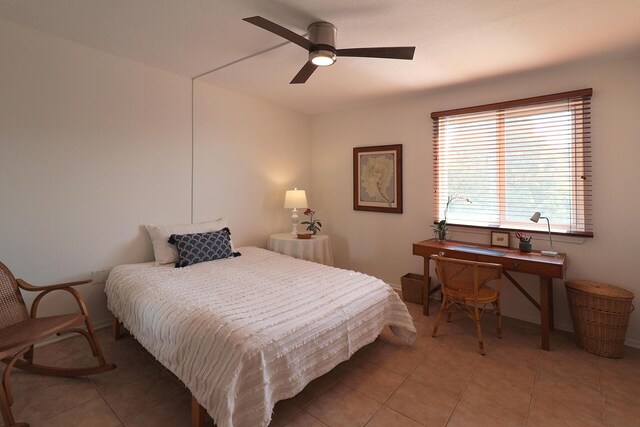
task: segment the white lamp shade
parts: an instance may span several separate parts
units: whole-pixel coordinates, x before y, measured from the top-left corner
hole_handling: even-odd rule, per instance
[[[295,189],[286,191],[284,206],[284,208],[292,209],[301,208],[306,208],[308,207],[307,203],[306,194],[304,190],[299,190]]]
[[[541,216],[541,213],[539,212],[535,212],[531,218],[529,219],[533,222],[538,223],[539,220]]]

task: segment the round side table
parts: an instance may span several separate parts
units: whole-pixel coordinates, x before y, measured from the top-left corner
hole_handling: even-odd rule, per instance
[[[277,233],[270,236],[267,248],[269,250],[297,258],[315,262],[330,266],[333,266],[333,259],[330,240],[329,236],[320,234],[312,236],[310,239],[298,239],[297,236],[290,233]]]

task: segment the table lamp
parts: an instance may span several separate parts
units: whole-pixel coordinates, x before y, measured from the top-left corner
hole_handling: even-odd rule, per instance
[[[539,219],[542,218],[547,219],[549,237],[550,245],[550,249],[552,250],[546,251],[541,251],[541,255],[548,256],[556,256],[559,254],[553,248],[551,235],[549,218],[547,217],[541,216],[541,212],[535,212],[531,218],[529,219],[533,222],[538,223]]]
[[[297,234],[298,216],[297,208],[308,208],[305,190],[299,190],[295,187],[294,190],[287,190],[285,196],[284,208],[292,209],[292,230],[291,234],[295,235]]]

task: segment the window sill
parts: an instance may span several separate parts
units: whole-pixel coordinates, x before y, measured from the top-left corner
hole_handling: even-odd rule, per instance
[[[511,228],[496,226],[485,226],[462,224],[450,222],[447,222],[447,226],[451,226],[478,230],[514,232],[521,232],[529,234],[548,235],[548,231],[517,228]],[[562,236],[584,238],[592,238],[594,237],[593,233],[587,232],[561,232],[551,231],[552,236]],[[434,221],[433,224],[437,225],[439,221]]]

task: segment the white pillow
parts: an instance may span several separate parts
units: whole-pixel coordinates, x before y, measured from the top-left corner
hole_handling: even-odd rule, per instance
[[[149,233],[152,242],[156,265],[175,263],[178,259],[178,254],[175,246],[167,242],[172,234],[188,234],[197,233],[218,231],[228,226],[226,218],[221,218],[208,222],[193,224],[165,225],[164,226],[148,225],[146,227]]]

